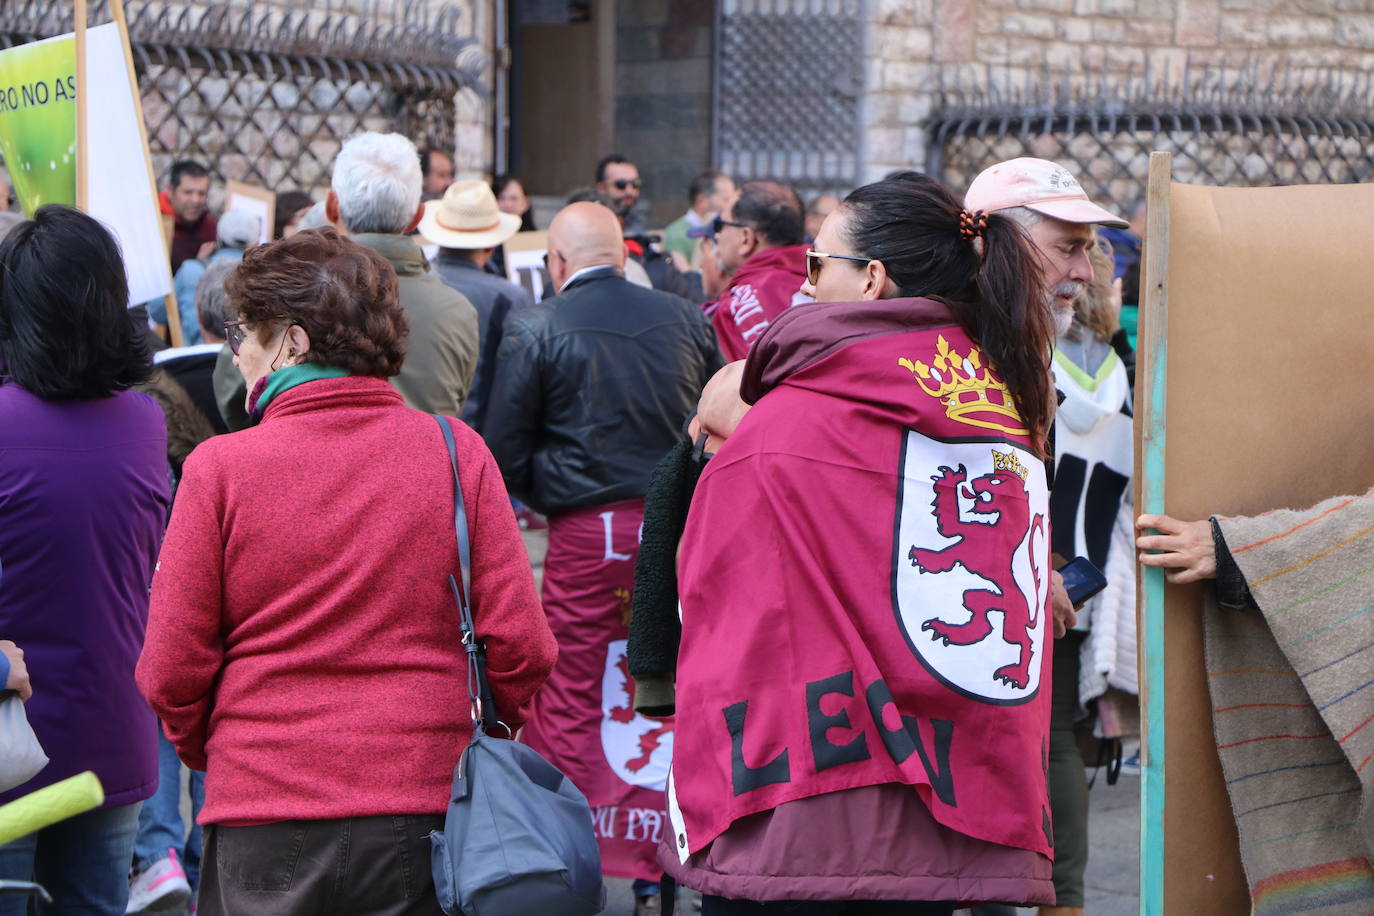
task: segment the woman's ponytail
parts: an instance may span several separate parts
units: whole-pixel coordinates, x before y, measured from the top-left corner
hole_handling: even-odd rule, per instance
[[[1017,407],[1037,451],[1045,455],[1054,409],[1050,362],[1054,339],[1053,321],[1035,252],[1020,226],[1009,217],[992,212],[982,239],[982,255],[974,279],[976,297],[960,320],[983,349],[1017,400]]]
[[[856,253],[881,261],[902,295],[936,298],[946,303],[957,321],[981,348],[1010,391],[1036,452],[1045,457],[1054,407],[1050,360],[1055,333],[1035,251],[1019,226],[1004,214],[966,210],[948,189],[928,176],[906,171],[853,191],[845,200],[847,237]]]

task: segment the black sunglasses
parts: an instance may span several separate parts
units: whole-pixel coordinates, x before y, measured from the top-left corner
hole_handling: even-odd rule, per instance
[[[709,236],[713,238],[720,233],[723,227],[728,226],[739,228],[754,228],[746,223],[728,220],[718,215],[709,223]]]
[[[638,178],[634,179],[619,179],[612,182],[613,186],[618,190],[623,191],[631,187],[636,189],[640,189],[642,185],[642,180]]]

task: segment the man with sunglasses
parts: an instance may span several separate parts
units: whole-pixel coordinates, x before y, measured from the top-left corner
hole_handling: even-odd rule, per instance
[[[597,165],[595,188],[617,216],[627,237],[635,237],[645,234],[642,218],[633,211],[639,200],[642,183],[637,166],[622,154],[613,153],[604,157]]]
[[[703,229],[714,239],[718,270],[731,278],[729,286],[719,299],[704,308],[712,319],[720,347],[727,361],[742,359],[773,318],[792,306],[812,301],[798,290],[806,278],[806,252],[803,209],[798,195],[789,187],[770,181],[750,181],[741,186],[738,198]]]

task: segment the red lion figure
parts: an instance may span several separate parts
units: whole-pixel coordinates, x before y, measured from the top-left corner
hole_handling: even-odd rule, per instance
[[[1031,520],[1024,482],[1016,473],[998,470],[975,479],[961,489],[965,498],[973,500],[971,513],[989,520],[961,520],[957,493],[967,479],[967,469],[961,464],[957,471],[942,466],[934,480],[934,515],[940,535],[960,539],[957,543],[937,551],[913,546],[908,554],[913,566],[929,573],[949,572],[956,564],[993,583],[998,590],[970,589],[963,593],[963,604],[973,615],[965,624],[950,624],[938,619],[926,621],[922,626],[936,640],[943,639],[945,644],[969,645],[981,642],[993,631],[988,612],[999,609],[1003,614],[1002,639],[1021,648],[1018,662],[997,669],[992,677],[1022,690],[1028,686],[1033,652],[1030,632],[1039,622],[1040,607],[1031,608],[1014,579],[1011,563],[1014,550],[1031,531],[1044,528],[1044,516],[1038,513]],[[1031,563],[1037,597],[1040,590],[1040,571],[1032,551]]]

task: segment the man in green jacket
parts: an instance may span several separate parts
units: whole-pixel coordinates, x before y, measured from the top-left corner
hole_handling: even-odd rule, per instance
[[[665,252],[678,252],[690,263],[696,250],[697,240],[688,235],[689,231],[706,225],[732,202],[737,193],[736,185],[729,177],[718,171],[710,170],[699,174],[692,180],[688,194],[691,205],[684,215],[666,227],[663,236],[662,247]]]
[[[421,170],[414,144],[399,134],[367,132],[345,142],[336,160],[326,203],[327,218],[347,232],[354,242],[378,252],[390,262],[399,279],[399,298],[409,324],[408,346],[403,368],[392,382],[412,408],[453,417],[460,416],[473,376],[478,353],[478,318],[474,306],[460,293],[444,284],[429,266],[412,231],[423,215]]]

